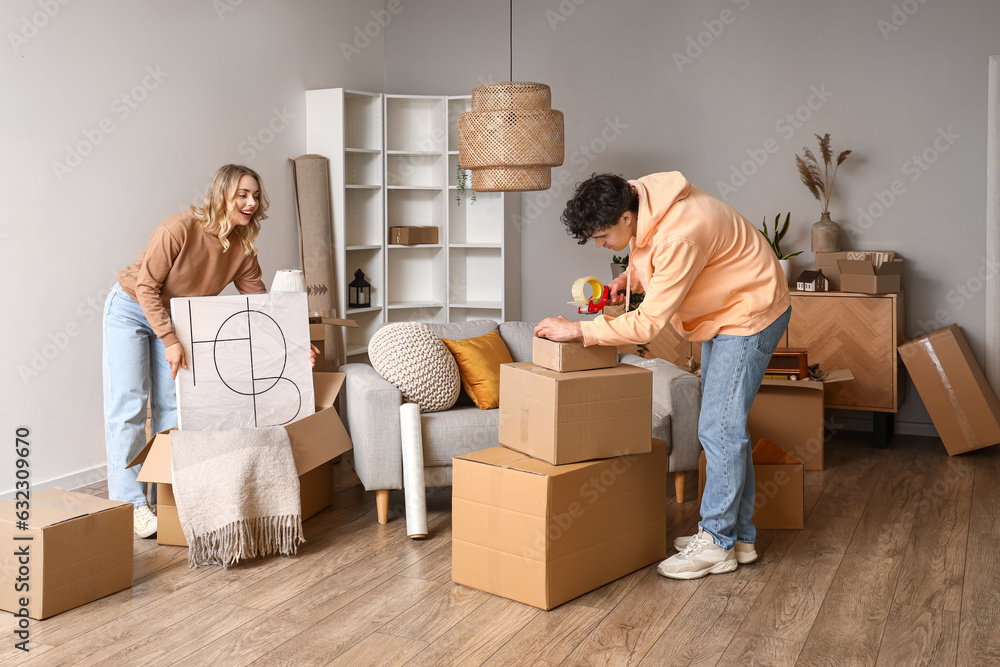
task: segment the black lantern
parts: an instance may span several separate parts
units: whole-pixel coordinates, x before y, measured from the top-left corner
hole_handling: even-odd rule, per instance
[[[371,306],[371,285],[365,279],[363,270],[359,269],[355,271],[355,278],[349,285],[349,306],[353,308],[367,308]]]

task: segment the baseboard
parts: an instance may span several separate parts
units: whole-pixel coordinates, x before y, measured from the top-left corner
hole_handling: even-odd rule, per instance
[[[100,465],[93,468],[43,482],[31,481],[31,491],[39,491],[56,487],[70,490],[107,480],[107,465]],[[10,488],[0,493],[0,500],[14,498],[15,489]]]

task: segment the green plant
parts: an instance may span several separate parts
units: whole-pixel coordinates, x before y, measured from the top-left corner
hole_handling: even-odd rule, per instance
[[[456,179],[457,183],[456,202],[458,206],[461,206],[462,200],[462,196],[466,193],[469,176],[468,172],[462,168],[459,163],[456,168]],[[474,204],[476,200],[476,194],[473,189],[470,200],[470,204]]]
[[[852,151],[846,150],[840,153],[837,157],[832,178],[829,174],[829,168],[833,163],[833,155],[830,146],[830,133],[823,135],[815,135],[819,143],[821,154],[823,158],[823,168],[821,172],[819,161],[808,147],[804,147],[805,160],[797,155],[795,157],[801,180],[817,200],[823,204],[822,214],[829,214],[829,203],[832,193],[837,171]]]
[[[629,255],[619,256],[613,255],[612,259],[612,263],[619,264],[623,265],[624,267],[628,266],[629,259]]]
[[[769,235],[767,224],[766,215],[763,221],[763,229],[758,230],[764,235],[769,245],[775,253],[779,260],[789,259],[801,254],[801,251],[784,255],[780,247],[780,243],[788,231],[790,220],[790,211],[786,216],[784,223],[779,230],[780,213],[776,216],[774,224],[773,237]]]

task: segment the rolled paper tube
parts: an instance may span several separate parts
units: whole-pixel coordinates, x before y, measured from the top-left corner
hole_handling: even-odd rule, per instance
[[[599,279],[593,276],[580,278],[575,281],[572,288],[572,295],[575,303],[580,306],[584,306],[588,305],[591,299],[598,299],[603,291],[603,285]],[[590,298],[585,295],[584,288],[588,285],[589,285],[592,291]]]
[[[427,537],[427,525],[421,430],[419,405],[413,403],[404,403],[400,408],[400,423],[407,534],[411,539],[422,539]]]

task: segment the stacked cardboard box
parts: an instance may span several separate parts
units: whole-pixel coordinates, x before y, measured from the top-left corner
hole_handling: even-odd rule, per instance
[[[651,439],[652,397],[652,372],[618,363],[615,348],[597,349],[536,339],[532,363],[505,364],[501,367],[500,446],[455,458],[453,469],[453,581],[544,609],[552,608],[666,557],[666,442]]]

